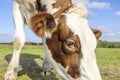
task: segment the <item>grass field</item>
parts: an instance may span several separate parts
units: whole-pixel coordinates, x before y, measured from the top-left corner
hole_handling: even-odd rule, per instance
[[[40,75],[40,69],[43,57],[43,46],[39,46],[25,45],[25,46],[22,51],[20,59],[20,63],[18,76],[18,80],[61,80],[57,74],[53,71],[52,70],[52,74],[48,76],[44,76]],[[102,77],[103,80],[120,80],[120,49],[115,48],[113,49],[101,48],[97,48],[96,50],[96,54],[98,63]],[[12,55],[12,45],[0,45],[0,80],[3,80],[4,75],[8,65],[8,63]]]

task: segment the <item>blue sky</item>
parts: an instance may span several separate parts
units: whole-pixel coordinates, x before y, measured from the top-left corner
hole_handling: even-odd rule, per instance
[[[79,2],[83,3],[87,8],[88,14],[87,18],[89,23],[90,27],[95,28],[101,30],[103,34],[101,38],[100,38],[101,40],[114,41],[119,41],[120,43],[120,7],[119,3],[120,5],[120,0],[73,0],[74,3]],[[12,0],[1,0],[0,3],[0,11],[1,9],[0,14],[1,14],[0,17],[0,42],[12,42],[14,38],[14,27],[12,11]],[[31,42],[42,42],[42,40],[35,35],[26,25],[25,27],[26,37],[26,41]]]

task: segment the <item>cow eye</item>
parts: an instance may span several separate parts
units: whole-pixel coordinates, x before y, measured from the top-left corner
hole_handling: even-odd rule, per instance
[[[65,42],[67,46],[72,47],[74,47],[75,44],[73,40],[68,40]]]

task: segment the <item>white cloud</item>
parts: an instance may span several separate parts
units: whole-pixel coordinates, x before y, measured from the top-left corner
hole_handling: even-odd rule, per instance
[[[111,37],[116,35],[116,33],[112,32],[114,33],[107,33],[104,35]]]
[[[90,0],[73,0],[73,2],[77,3],[75,2],[79,2],[83,4],[87,7],[90,8],[103,9],[110,9],[110,3],[108,2],[98,2],[96,1],[90,2]]]
[[[0,33],[0,42],[12,42],[13,40],[13,35],[12,34],[3,32],[4,33]]]
[[[75,3],[79,2],[85,5],[87,5],[89,2],[89,0],[73,0],[74,4]]]
[[[120,32],[117,33],[120,35]]]
[[[0,35],[5,36],[3,37],[10,36],[14,36],[12,34],[5,32],[1,32]]]
[[[78,3],[79,2],[83,4],[87,7],[88,13],[88,15],[94,15],[96,13],[91,10],[94,9],[99,9],[101,10],[106,9],[110,9],[110,3],[108,2],[96,2],[98,1],[94,2],[96,1],[90,2],[90,0],[73,0],[73,3]]]
[[[94,15],[95,13],[93,11],[89,10],[87,10],[88,15]]]
[[[120,16],[120,11],[118,11],[116,12],[115,13],[116,16]]]
[[[109,27],[111,26],[100,25],[102,26],[98,26],[94,27],[94,28],[102,31],[102,35],[100,39],[102,40],[113,41],[120,41],[120,32],[118,28],[113,28],[113,26]]]
[[[101,9],[110,9],[110,3],[106,2],[92,2],[88,4],[88,8],[92,8]]]

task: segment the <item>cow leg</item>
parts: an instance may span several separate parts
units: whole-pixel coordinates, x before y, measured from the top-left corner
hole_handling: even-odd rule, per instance
[[[45,51],[45,48],[44,51],[44,55],[45,55],[43,60],[42,67],[42,73],[41,71],[42,75],[49,75],[51,71],[51,66],[48,61]],[[47,40],[43,39],[43,43]],[[44,44],[44,46],[45,46],[45,45]]]
[[[16,2],[13,3],[14,7],[13,11],[15,26],[15,38],[14,42],[13,46],[14,44],[13,49],[13,54],[10,62],[6,73],[5,76],[5,80],[16,80],[18,69],[19,63],[19,59],[21,50],[24,45],[25,41],[24,27],[24,23],[23,18],[20,11],[19,6]]]
[[[41,71],[42,75],[49,75],[51,71],[51,67],[49,63],[48,62],[46,55],[45,56],[43,60],[42,67],[42,73]]]

